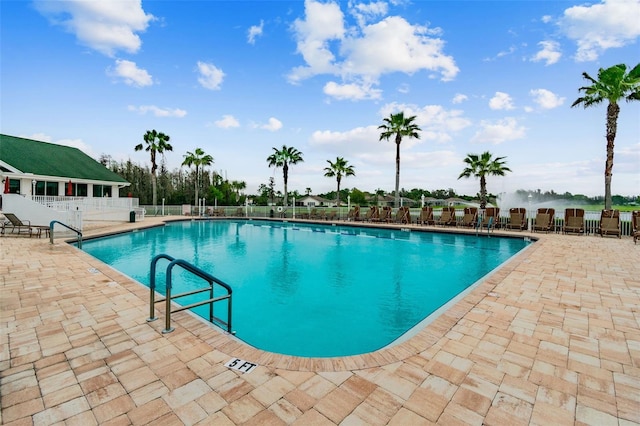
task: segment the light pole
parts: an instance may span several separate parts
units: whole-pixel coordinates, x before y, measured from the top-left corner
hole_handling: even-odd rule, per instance
[[[532,199],[532,195],[531,192],[528,196],[528,200],[529,212],[528,228],[531,233],[532,230],[532,214],[531,207]]]
[[[164,216],[164,210],[165,198],[162,198],[162,216]]]
[[[37,182],[34,178],[32,181],[32,201],[35,197],[35,193],[36,183]]]
[[[347,198],[348,200],[348,206],[347,217],[348,217],[350,210],[350,196],[349,194]]]

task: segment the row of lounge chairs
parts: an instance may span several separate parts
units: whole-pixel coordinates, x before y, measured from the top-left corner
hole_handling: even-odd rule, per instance
[[[5,216],[0,222],[0,234],[4,235],[10,228],[12,234],[26,234],[30,236],[34,236],[41,237],[43,232],[49,237],[50,228],[49,226],[41,225],[34,225],[28,220],[22,220],[12,213],[1,213],[0,216]]]

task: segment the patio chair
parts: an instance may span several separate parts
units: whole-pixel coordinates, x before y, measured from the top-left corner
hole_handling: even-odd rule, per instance
[[[526,208],[510,208],[509,212],[510,214],[509,222],[504,226],[508,229],[517,230],[521,231],[527,229],[527,225]]]
[[[634,239],[634,244],[636,244],[637,240],[640,239],[640,211],[633,211],[632,214],[631,226],[632,230],[632,235]]]
[[[360,219],[360,208],[359,206],[355,206],[348,212],[347,219],[349,221],[359,221]]]
[[[602,209],[598,232],[602,237],[606,235],[612,235],[621,238],[620,217],[620,210]]]
[[[378,222],[389,222],[392,220],[391,215],[392,211],[391,207],[387,206],[383,206],[383,207],[379,215]]]
[[[18,234],[25,233],[31,235],[32,231],[32,226],[29,220],[21,221],[15,214],[11,213],[3,213],[8,222],[4,222],[2,225],[2,234],[6,233],[5,232],[6,228],[11,227],[11,233],[17,232]]]
[[[442,212],[440,217],[436,223],[442,226],[456,226],[456,212],[455,207],[443,207]]]
[[[458,226],[467,227],[475,227],[477,224],[478,209],[475,207],[465,207],[464,209],[463,216]]]
[[[409,207],[403,206],[404,207],[399,207],[396,213],[394,221],[396,223],[406,224],[410,224],[411,222],[410,212]]]
[[[499,213],[500,209],[497,207],[487,207],[480,227],[484,228],[491,229],[491,228],[496,229],[500,227],[499,217]]]
[[[574,208],[565,208],[565,214],[563,228],[563,234],[571,233],[584,234],[585,229],[584,224],[584,209]]]
[[[239,207],[236,209],[235,216],[241,217],[244,217],[245,215],[244,209],[243,207]]]
[[[416,224],[429,225],[434,225],[435,223],[433,215],[433,208],[431,207],[425,206],[421,208],[420,215],[417,217]]]
[[[537,211],[532,231],[547,232],[553,231],[555,227],[554,224],[555,209],[551,208],[539,208]]]
[[[326,220],[330,221],[335,220],[336,220],[337,216],[337,212],[334,210],[332,210],[328,212],[326,216]]]

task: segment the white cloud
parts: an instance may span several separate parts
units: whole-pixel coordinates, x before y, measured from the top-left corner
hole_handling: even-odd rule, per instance
[[[530,91],[530,95],[533,97],[533,101],[543,109],[551,109],[556,108],[562,105],[566,98],[564,97],[560,97],[552,92],[548,90],[544,89],[534,89]]]
[[[534,62],[545,61],[545,65],[549,65],[557,63],[562,55],[559,48],[559,43],[554,41],[542,41],[537,44],[541,46],[541,50],[534,55],[531,59]]]
[[[137,67],[136,63],[131,61],[118,59],[115,63],[115,69],[107,69],[107,74],[111,76],[123,79],[125,84],[136,87],[152,86],[153,82],[152,76],[145,70]]]
[[[370,24],[365,23],[386,13],[386,5],[382,3],[356,4],[351,10],[358,18],[359,26],[346,28],[343,14],[338,4],[332,2],[323,4],[313,0],[306,0],[305,5],[305,19],[297,19],[292,27],[297,41],[297,51],[302,55],[305,65],[293,68],[288,76],[290,83],[296,83],[316,75],[328,74],[341,77],[344,81],[328,86],[341,99],[363,99],[361,91],[354,90],[354,80],[359,87],[370,87],[379,84],[378,80],[381,75],[397,72],[411,74],[421,71],[431,72],[430,78],[440,76],[441,81],[453,80],[459,71],[453,58],[444,54],[444,41],[437,37],[441,29],[411,24],[401,17],[392,16]],[[345,96],[351,90],[353,97]]]
[[[279,120],[273,117],[269,118],[268,123],[260,126],[260,128],[274,132],[275,131],[280,130],[283,126],[282,122]]]
[[[53,24],[62,26],[69,32],[74,34],[79,42],[108,56],[113,56],[119,49],[131,53],[136,53],[140,48],[142,43],[138,34],[145,31],[150,21],[154,19],[153,15],[145,13],[139,0],[101,1],[88,1],[76,0],[60,1],[38,0],[34,3],[37,10],[49,19]]]
[[[381,90],[372,88],[370,84],[356,84],[358,83],[341,84],[331,81],[324,86],[323,91],[325,94],[339,100],[346,100],[381,99]]]
[[[223,71],[215,66],[215,65],[199,61],[197,63],[197,67],[199,74],[198,81],[204,88],[212,90],[220,90],[223,80],[225,75]]]
[[[453,105],[454,104],[458,104],[468,100],[468,96],[459,93],[457,94],[456,94],[452,100]]]
[[[157,117],[176,117],[181,118],[187,115],[187,111],[179,109],[174,109],[160,108],[156,106],[150,105],[134,106],[130,105],[127,110],[131,111],[136,112],[142,115],[147,115],[145,114],[150,113]]]
[[[502,92],[496,92],[493,98],[490,99],[489,103],[489,107],[493,110],[510,110],[514,109],[512,97],[506,93]]]
[[[508,141],[520,139],[524,138],[526,130],[523,126],[518,125],[516,119],[509,117],[495,122],[485,121],[481,121],[480,126],[481,127],[472,138],[470,142],[479,143],[486,143],[499,144]]]
[[[239,122],[234,116],[230,115],[223,115],[222,119],[215,121],[214,123],[217,127],[222,128],[233,128],[241,126]]]
[[[254,25],[250,27],[248,31],[247,40],[249,44],[255,44],[255,40],[257,36],[262,36],[263,32],[264,25],[264,21],[262,20],[261,20],[259,25]]]
[[[575,40],[578,46],[575,57],[577,61],[595,61],[606,49],[621,47],[635,42],[640,35],[640,25],[638,24],[640,15],[640,0],[605,0],[597,4],[571,7],[564,11],[564,15],[559,22],[560,28],[568,38]]]
[[[541,20],[543,23],[547,23],[552,22],[553,19],[552,16],[548,15],[543,15],[545,16],[542,16]]]

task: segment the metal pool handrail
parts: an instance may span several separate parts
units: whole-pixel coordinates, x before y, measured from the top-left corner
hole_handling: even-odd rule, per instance
[[[175,329],[171,327],[171,313],[189,309],[209,303],[209,321],[214,324],[217,322],[226,326],[228,333],[235,334],[232,330],[232,290],[230,286],[217,278],[186,261],[181,259],[176,259],[166,254],[160,254],[152,258],[150,272],[150,315],[147,321],[150,322],[156,320],[154,307],[155,303],[166,302],[165,309],[165,329],[161,332],[170,333]],[[179,266],[197,276],[203,279],[209,283],[209,287],[193,290],[171,296],[172,284],[172,271],[175,266]],[[157,262],[161,259],[166,259],[170,261],[167,267],[166,278],[166,296],[155,301],[156,277]],[[209,291],[209,299],[173,309],[171,309],[171,301],[178,298]],[[214,303],[223,300],[227,300],[228,313],[228,317],[226,322],[221,319],[214,316]],[[214,297],[214,285],[217,284],[225,289],[227,294],[218,297]]]
[[[49,229],[50,243],[54,245],[54,224],[57,223],[76,233],[77,234],[78,246],[79,249],[82,249],[82,232],[72,227],[61,222],[56,220],[52,220],[49,225],[50,231]]]

